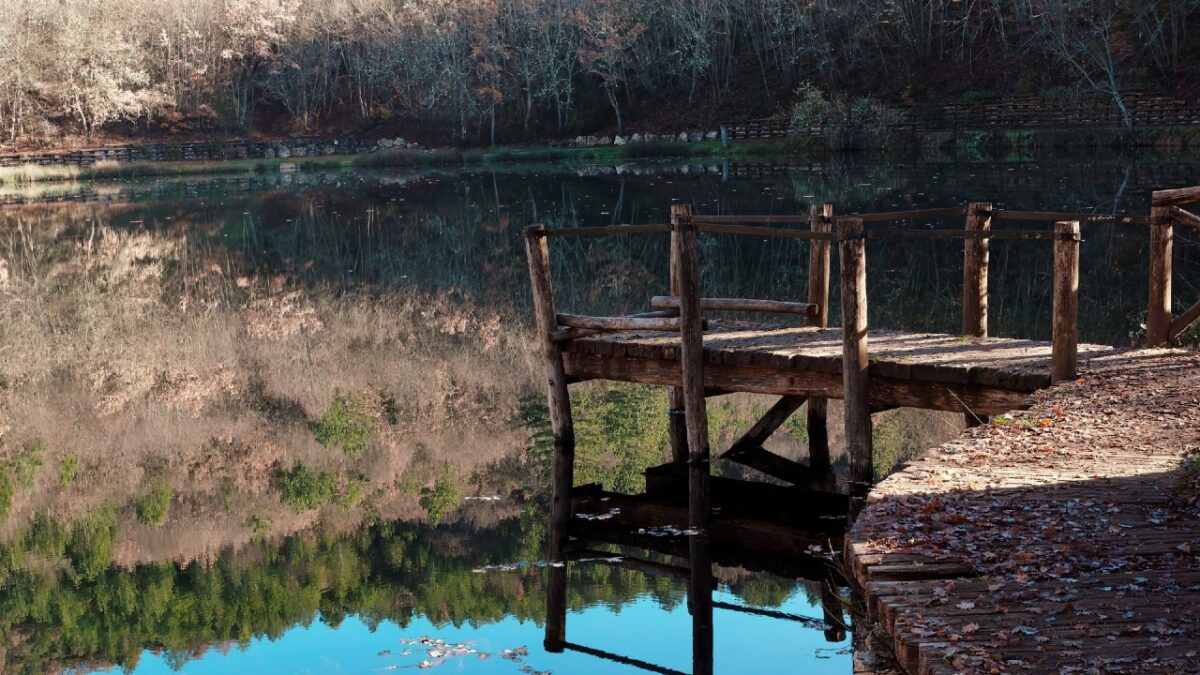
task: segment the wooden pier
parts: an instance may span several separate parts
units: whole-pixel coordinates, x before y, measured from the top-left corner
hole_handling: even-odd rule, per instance
[[[686,510],[686,536],[676,553],[687,559],[698,674],[711,670],[711,564],[717,547],[748,544],[737,532],[774,532],[779,541],[798,541],[822,528],[802,517],[814,505],[839,500],[848,523],[862,510],[873,480],[871,413],[901,406],[963,413],[971,427],[986,423],[990,416],[1029,407],[1034,394],[1054,384],[1075,381],[1080,367],[1114,355],[1110,347],[1078,344],[1079,249],[1083,222],[1116,221],[1150,228],[1151,272],[1147,336],[1152,346],[1167,343],[1200,317],[1200,302],[1174,319],[1170,302],[1171,242],[1175,223],[1200,226],[1200,218],[1179,207],[1200,199],[1200,187],[1157,192],[1150,217],[1000,210],[981,202],[953,208],[834,217],[832,205],[815,205],[808,214],[789,216],[696,216],[687,205],[673,205],[671,223],[551,230],[537,224],[524,230],[538,332],[545,369],[554,442],[550,559],[564,564],[597,530],[574,519],[581,495],[573,486],[574,440],[569,385],[595,379],[668,386],[672,461],[647,473],[648,488],[654,499]],[[555,237],[658,233],[670,236],[670,289],[649,300],[648,312],[623,317],[592,317],[560,312],[554,301],[549,243]],[[929,334],[876,329],[869,326],[866,291],[868,239],[955,238],[964,242],[962,335]],[[804,301],[705,297],[701,293],[697,240],[704,232],[807,240],[810,247],[807,296]],[[1005,239],[1042,240],[1053,247],[1053,334],[1048,342],[988,337],[988,267],[990,246]],[[769,503],[731,528],[731,513],[715,505],[705,399],[732,392],[778,395],[778,402],[720,457],[752,467],[789,484],[784,490],[744,489],[719,482],[721,494],[769,494]],[[831,492],[826,400],[841,399],[849,464],[848,497]],[[806,403],[811,460],[805,465],[767,452],[762,443]],[[546,645],[551,650],[565,646],[565,595],[550,593]],[[829,328],[830,262],[835,245],[840,259],[841,327]],[[881,224],[915,220],[962,219],[963,229],[918,230]],[[770,323],[709,319],[704,314],[722,311],[780,315],[786,319]],[[994,222],[1053,223],[1053,229],[994,229]],[[780,525],[794,529],[795,535],[778,534]]]

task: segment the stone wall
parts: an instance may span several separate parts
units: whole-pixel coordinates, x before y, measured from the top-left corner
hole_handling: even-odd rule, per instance
[[[636,132],[628,135],[602,136],[577,136],[569,143],[574,147],[588,147],[621,146],[629,144],[656,142],[676,142],[689,143],[719,140],[720,134],[716,131],[684,131],[677,133],[670,133],[660,134]]]

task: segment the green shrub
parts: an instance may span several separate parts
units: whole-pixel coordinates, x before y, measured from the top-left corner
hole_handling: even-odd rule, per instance
[[[11,507],[12,501],[15,494],[15,486],[9,471],[5,470],[0,470],[0,519],[6,518]]]
[[[34,485],[38,469],[42,466],[42,456],[47,448],[47,444],[40,440],[25,449],[12,461],[13,472],[17,482],[21,487],[30,488]]]
[[[365,448],[370,439],[372,418],[364,409],[361,403],[347,394],[337,391],[328,411],[324,416],[310,423],[310,427],[316,439],[323,447],[340,446],[343,452],[348,455],[356,454]]]
[[[158,527],[164,522],[168,514],[174,495],[173,489],[164,481],[158,481],[147,493],[134,498],[133,504],[138,520],[143,524],[150,527]]]
[[[798,129],[820,128],[827,143],[834,148],[845,150],[885,146],[890,130],[903,121],[903,114],[876,100],[864,97],[854,98],[839,95],[828,98],[819,88],[806,83],[797,92],[799,99],[793,109],[793,126]]]
[[[276,469],[273,478],[274,487],[279,491],[281,500],[292,508],[297,513],[317,508],[332,501],[337,495],[338,480],[334,473],[310,468],[301,463],[297,463],[290,470]]]
[[[72,569],[77,576],[86,580],[94,579],[107,569],[111,561],[116,539],[116,522],[115,513],[110,509],[105,509],[73,524],[69,541],[66,548],[66,553],[72,564]]]
[[[74,455],[68,454],[62,458],[60,463],[59,482],[62,487],[68,487],[76,479],[78,464],[78,460]]]
[[[423,488],[419,503],[426,511],[431,522],[436,526],[440,521],[442,516],[456,508],[460,500],[460,494],[452,481],[447,475],[437,479],[433,487]]]

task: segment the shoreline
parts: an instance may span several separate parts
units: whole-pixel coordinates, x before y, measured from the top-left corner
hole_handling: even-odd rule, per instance
[[[823,137],[784,137],[733,140],[728,148],[718,140],[659,140],[585,146],[544,144],[467,148],[390,147],[299,141],[320,148],[318,152],[269,152],[263,157],[245,157],[244,143],[239,156],[192,158],[176,146],[155,147],[155,155],[171,159],[125,161],[107,158],[137,152],[137,144],[83,150],[75,149],[28,154],[29,162],[0,167],[0,186],[18,187],[41,183],[165,176],[170,177],[248,173],[283,173],[307,169],[347,171],[382,168],[481,167],[526,162],[560,162],[569,167],[658,159],[696,159],[719,160],[787,159],[812,163],[862,153],[908,159],[983,161],[1007,161],[1086,151],[1129,153],[1141,149],[1180,153],[1200,148],[1200,127],[1175,127],[1048,129],[945,130],[893,136],[886,145],[848,150],[831,149]],[[228,153],[225,145],[239,142],[212,138],[205,152]],[[349,153],[333,151],[335,147],[356,147]],[[88,156],[106,158],[89,161]]]

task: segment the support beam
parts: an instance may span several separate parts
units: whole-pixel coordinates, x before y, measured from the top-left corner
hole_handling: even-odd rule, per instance
[[[1173,221],[1169,206],[1156,206],[1151,208],[1150,239],[1150,258],[1149,302],[1146,323],[1146,337],[1148,347],[1168,346],[1172,311]],[[1159,193],[1154,193],[1157,201]]]
[[[989,242],[988,238],[976,238],[966,237],[964,241],[964,271],[962,295],[963,314],[962,321],[962,335],[982,338],[988,336],[988,290]],[[974,202],[967,205],[966,231],[990,232],[992,203]]]
[[[797,410],[805,403],[807,397],[799,396],[783,396],[747,431],[722,455],[724,457],[762,446],[771,435]]]
[[[848,517],[851,524],[865,505],[867,494],[873,481],[872,430],[869,394],[868,326],[867,305],[865,237],[862,219],[842,218],[837,220],[837,229],[840,239],[839,248],[843,334],[843,365],[844,421],[846,450],[850,460],[850,504]]]
[[[831,245],[829,241],[811,240],[808,276],[808,303],[817,306],[817,313],[809,318],[809,326],[828,328],[831,255]],[[810,397],[806,410],[808,434],[809,466],[817,474],[832,478],[830,454],[828,442],[827,403],[826,398]],[[818,205],[810,206],[810,228],[817,233],[830,233],[832,229],[833,204]]]
[[[1080,233],[1080,221],[1061,221],[1056,224],[1056,233],[1066,236],[1054,241],[1054,287],[1053,310],[1052,363],[1051,382],[1055,383],[1073,380],[1077,375],[1079,263]]]
[[[672,262],[676,270],[673,276],[678,282],[677,295],[680,299],[682,384],[687,433],[689,498],[688,503],[688,525],[693,532],[689,538],[690,580],[688,586],[688,598],[693,620],[693,672],[697,675],[712,674],[713,629],[712,624],[712,573],[708,531],[710,510],[710,459],[703,369],[704,365],[701,299],[696,225],[692,221],[690,207],[684,205],[672,211]]]
[[[966,237],[964,241],[964,271],[962,295],[963,314],[962,319],[962,335],[983,338],[988,337],[988,277],[990,254],[990,239]],[[969,232],[990,232],[992,204],[984,202],[972,202],[967,205],[967,216],[965,229]],[[967,427],[974,427],[986,422],[984,418],[968,412],[964,416]]]
[[[813,304],[762,299],[734,298],[700,298],[700,305],[702,310],[717,310],[768,313],[798,314],[808,316],[815,315],[817,308]],[[651,307],[665,309],[671,309],[678,308],[680,304],[679,298],[675,296],[654,296],[651,300]]]
[[[1169,334],[1169,340],[1173,342],[1194,323],[1200,318],[1200,301],[1198,301],[1171,323]]]
[[[669,410],[669,440],[673,462],[684,464],[688,458],[686,419],[684,397],[682,387],[672,387],[668,394]],[[678,237],[677,226],[689,217],[691,213],[690,205],[674,204],[671,208],[671,217],[670,252],[669,256],[670,292],[672,296],[678,297],[680,292],[679,271],[677,259]]]
[[[553,479],[548,560],[563,563],[563,567],[551,567],[562,575],[561,581],[551,577],[551,590],[547,597],[547,617],[545,643],[548,650],[560,650],[565,640],[566,597],[565,589],[566,571],[566,550],[569,537],[568,526],[571,515],[571,497],[575,444],[570,398],[562,351],[552,337],[557,325],[553,296],[548,245],[543,225],[533,225],[524,231],[538,338],[545,370],[549,409],[553,436]]]
[[[813,472],[805,465],[772,453],[761,446],[756,446],[731,450],[721,456],[722,458],[756,470],[795,486],[802,487],[808,487],[813,481]]]

